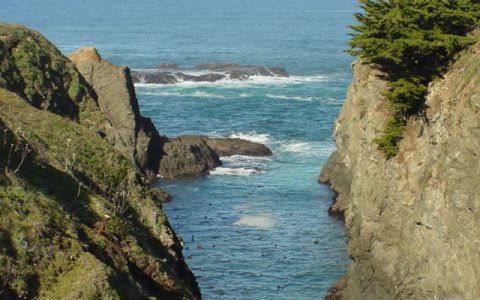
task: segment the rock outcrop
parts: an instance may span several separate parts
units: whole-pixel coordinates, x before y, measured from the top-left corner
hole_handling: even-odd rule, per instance
[[[480,233],[480,43],[462,53],[443,78],[435,81],[430,86],[424,115],[409,119],[398,155],[388,161],[372,141],[385,127],[389,113],[383,95],[386,90],[386,83],[378,77],[379,73],[367,65],[357,62],[354,66],[354,80],[348,94],[348,98],[336,123],[334,136],[337,148],[323,170],[319,180],[329,183],[338,194],[337,200],[332,208],[332,212],[344,214],[348,236],[348,250],[353,261],[342,284],[337,284],[328,296],[332,299],[392,299],[478,299],[480,295],[480,251],[478,245]]]
[[[151,177],[157,173],[163,145],[166,141],[166,137],[161,137],[150,119],[141,116],[139,107],[129,69],[125,67],[118,67],[102,59],[95,48],[83,48],[68,56],[82,75],[93,88],[98,98],[98,104],[106,120],[105,129],[106,137],[123,156],[132,160],[138,169]]]
[[[164,145],[163,150],[165,154],[161,159],[159,173],[160,177],[166,179],[174,179],[189,178],[201,176],[208,174],[209,171],[221,165],[218,155],[210,148],[207,145],[203,139],[193,136],[188,136],[171,139]]]
[[[256,156],[268,156],[272,155],[272,151],[266,146],[260,143],[242,139],[238,138],[219,138],[201,137],[210,148],[217,153],[218,156],[231,156],[235,155]]]
[[[151,146],[151,138],[156,132],[154,126],[140,116],[127,70],[115,67],[102,60],[93,48],[85,50],[72,57],[87,78],[80,74],[75,66],[41,35],[22,26],[0,24],[0,197],[1,201],[0,217],[0,299],[200,299],[200,292],[196,280],[183,259],[180,240],[173,231],[161,207],[161,199],[168,200],[168,195],[157,190],[152,194],[148,181],[138,175],[138,165],[149,166],[142,154]],[[133,156],[137,166],[131,165]]]
[[[225,79],[236,80],[247,80],[254,76],[279,77],[289,77],[289,75],[283,68],[277,67],[272,67],[268,68],[260,66],[232,64],[216,63],[198,65],[192,68],[183,68],[173,64],[160,64],[155,69],[141,70],[136,70],[132,71],[132,76],[135,83],[172,84],[185,81],[196,82],[214,82]]]
[[[163,151],[165,154],[162,158],[160,164],[159,175],[165,179],[191,178],[206,175],[215,168],[221,165],[220,156],[246,155],[247,156],[267,156],[272,155],[271,150],[265,145],[251,141],[235,138],[212,138],[205,136],[199,136],[188,135],[170,139],[164,144]]]
[[[100,120],[92,121],[91,113],[86,115],[80,114],[80,119],[95,123],[104,131],[107,139],[125,158],[131,159],[140,171],[151,178],[157,174],[166,179],[190,178],[206,175],[221,164],[218,157],[238,154],[263,156],[272,154],[266,146],[256,143],[239,139],[212,139],[202,136],[187,136],[176,138],[169,138],[160,135],[150,119],[141,116],[138,102],[129,69],[125,67],[118,67],[101,58],[95,48],[83,48],[68,56],[93,90],[102,114]],[[174,68],[168,64],[167,68]]]

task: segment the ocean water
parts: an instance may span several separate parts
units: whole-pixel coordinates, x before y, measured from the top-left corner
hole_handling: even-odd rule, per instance
[[[335,148],[331,138],[333,125],[343,103],[351,77],[350,64],[353,59],[342,51],[348,47],[347,25],[353,22],[352,14],[357,10],[356,0],[329,1],[325,0],[213,0],[115,1],[111,0],[53,1],[16,0],[1,2],[0,21],[25,24],[43,33],[66,55],[83,46],[96,46],[102,56],[119,65],[127,65],[134,69],[149,68],[161,63],[173,63],[187,67],[202,63],[221,62],[283,67],[291,74],[290,78],[253,78],[247,82],[227,81],[212,83],[183,83],[172,85],[136,85],[137,93],[143,114],[153,119],[162,134],[173,136],[193,133],[213,136],[240,137],[265,143],[273,150],[273,157],[257,158],[238,156],[223,159],[224,165],[207,177],[194,180],[157,182],[174,196],[174,200],[164,206],[173,226],[185,242],[184,254],[188,263],[197,277],[204,299],[321,299],[332,283],[344,273],[349,260],[346,251],[346,238],[342,223],[328,216],[327,211],[333,196],[328,188],[317,183],[317,177],[323,164]]]

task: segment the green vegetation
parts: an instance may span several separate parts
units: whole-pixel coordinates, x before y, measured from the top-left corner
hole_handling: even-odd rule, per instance
[[[445,70],[458,52],[476,40],[468,35],[478,24],[480,17],[480,1],[468,0],[359,0],[364,12],[354,15],[360,24],[350,27],[355,31],[352,35],[350,53],[361,58],[367,63],[375,64],[385,74],[390,88],[386,96],[392,114],[383,135],[374,140],[389,158],[395,156],[398,151],[397,143],[401,140],[405,125],[408,117],[418,113],[422,110],[428,89],[428,84],[440,76]]]
[[[160,295],[169,299],[180,299],[190,293],[179,278],[174,265],[169,263],[173,258],[161,240],[166,225],[160,203],[154,200],[147,185],[139,182],[131,163],[114,150],[93,131],[66,118],[36,109],[23,99],[10,92],[0,89],[0,298],[11,299],[125,299],[146,298]]]
[[[16,93],[36,107],[49,110],[55,113],[74,119],[78,119],[79,106],[91,99],[91,90],[86,82],[79,74],[73,64],[60,53],[55,47],[39,34],[22,26],[0,24],[0,80],[0,87]]]

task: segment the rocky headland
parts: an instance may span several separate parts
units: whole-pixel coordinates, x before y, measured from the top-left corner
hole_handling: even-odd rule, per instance
[[[283,68],[277,67],[266,67],[250,65],[244,65],[223,63],[200,64],[192,68],[183,68],[173,64],[160,64],[153,69],[137,70],[132,70],[132,78],[135,83],[154,84],[172,84],[182,82],[214,82],[222,80],[247,80],[254,76],[279,77],[289,77],[289,75]]]
[[[7,299],[89,299],[94,298],[123,299],[197,299],[201,297],[195,278],[184,261],[182,254],[182,243],[171,228],[162,208],[162,202],[170,199],[169,195],[159,188],[151,189],[150,182],[159,175],[167,179],[185,178],[205,175],[220,164],[219,155],[268,155],[272,153],[265,146],[248,141],[233,139],[214,139],[192,136],[169,138],[161,135],[150,120],[141,115],[130,71],[127,67],[118,67],[103,59],[94,48],[80,49],[67,58],[61,54],[55,46],[38,33],[19,25],[0,24],[0,196],[2,208],[0,212],[0,296]]]
[[[102,133],[109,142],[125,157],[132,160],[139,170],[151,178],[156,175],[164,179],[175,179],[196,177],[206,175],[215,168],[221,165],[220,156],[244,155],[257,156],[271,155],[271,150],[261,144],[241,139],[219,138],[211,138],[204,136],[187,136],[172,138],[160,135],[150,119],[141,116],[130,71],[128,67],[118,67],[101,58],[96,49],[92,48],[84,48],[68,56],[86,80],[94,89],[98,98],[98,104],[106,120]]]
[[[347,99],[335,125],[334,137],[337,149],[322,170],[320,181],[329,184],[338,195],[330,211],[334,215],[344,217],[348,236],[348,250],[352,260],[345,277],[339,280],[328,294],[326,299],[478,299],[480,295],[480,265],[478,244],[480,235],[480,79],[480,45],[478,43],[461,53],[444,76],[430,83],[424,114],[409,118],[397,155],[391,159],[386,159],[385,155],[373,141],[385,127],[390,113],[384,97],[387,90],[387,82],[383,80],[381,74],[371,66],[358,61],[353,65],[354,80],[349,90]]]

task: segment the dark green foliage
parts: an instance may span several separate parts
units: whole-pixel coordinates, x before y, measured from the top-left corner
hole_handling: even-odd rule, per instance
[[[395,156],[398,151],[397,143],[401,140],[402,133],[408,116],[418,113],[424,104],[428,84],[442,74],[446,69],[456,53],[475,41],[472,37],[467,36],[478,24],[480,13],[479,1],[467,0],[359,0],[364,11],[355,15],[360,25],[350,26],[356,32],[352,34],[350,54],[363,58],[366,63],[370,63],[375,65],[386,74],[390,84],[390,89],[386,96],[393,113],[392,119],[388,123],[384,135],[375,140],[379,147],[386,152],[389,157]]]

